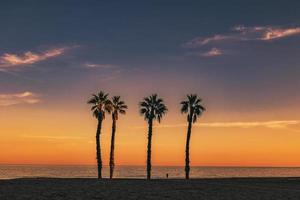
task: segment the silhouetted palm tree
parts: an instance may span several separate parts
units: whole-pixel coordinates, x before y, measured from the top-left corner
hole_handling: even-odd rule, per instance
[[[102,168],[101,149],[100,136],[101,134],[102,122],[105,118],[105,112],[110,113],[112,109],[111,102],[108,98],[108,94],[107,94],[102,91],[100,91],[97,95],[95,94],[92,95],[92,97],[87,103],[92,105],[91,110],[92,111],[94,116],[98,121],[97,129],[96,134],[96,152],[98,168],[98,177],[99,179],[102,178]]]
[[[113,96],[112,99],[111,103],[112,105],[112,131],[111,140],[110,159],[109,163],[110,169],[110,179],[114,178],[113,177],[114,167],[115,166],[114,159],[114,154],[115,138],[116,126],[116,122],[118,119],[119,113],[122,114],[126,114],[126,109],[128,108],[124,101],[122,101],[120,100],[120,96]]]
[[[140,104],[140,112],[144,117],[144,118],[148,123],[148,136],[147,155],[147,179],[151,179],[151,152],[152,134],[153,120],[158,120],[159,124],[164,114],[165,115],[167,111],[167,107],[165,106],[163,101],[162,99],[157,97],[157,94],[154,94],[150,96],[145,98],[144,99]]]
[[[189,151],[190,140],[192,127],[192,124],[196,122],[198,117],[205,111],[205,109],[201,104],[202,100],[195,94],[190,94],[192,95],[187,95],[187,101],[182,101],[181,104],[182,105],[181,109],[181,113],[187,113],[188,128],[187,133],[186,147],[185,151],[186,155],[185,162],[185,173],[186,179],[189,179],[190,166]]]

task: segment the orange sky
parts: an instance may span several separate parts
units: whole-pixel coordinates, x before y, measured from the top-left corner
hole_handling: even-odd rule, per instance
[[[232,113],[227,117],[222,114],[206,112],[197,125],[193,128],[191,144],[191,164],[197,166],[300,166],[300,122],[294,119],[285,120],[271,119],[277,113],[255,113],[260,116],[255,118],[251,115],[240,115]],[[0,130],[1,137],[0,144],[0,163],[19,164],[95,164],[95,132],[96,120],[90,116],[87,104],[76,109],[72,107],[68,108],[56,107],[45,109],[41,106],[20,106],[2,107],[0,118],[1,123]],[[186,134],[185,117],[175,110],[177,106],[171,106],[170,111],[161,124],[154,128],[153,143],[153,165],[184,165],[184,151]],[[146,156],[146,137],[147,129],[146,124],[137,112],[137,106],[132,104],[127,115],[120,117],[117,125],[116,148],[116,163],[120,165],[145,165]],[[109,115],[104,122],[102,146],[102,155],[106,165],[108,162],[111,120]]]

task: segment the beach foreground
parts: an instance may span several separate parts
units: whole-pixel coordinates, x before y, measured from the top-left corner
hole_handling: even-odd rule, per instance
[[[187,181],[185,180],[154,180],[148,181],[144,180],[130,179],[99,180],[95,179],[67,179],[45,178],[25,178],[27,179],[0,180],[0,200],[24,199],[28,199],[32,200],[37,199],[51,199],[55,200],[64,199],[153,199],[157,200],[162,199],[208,199],[221,200],[268,199],[272,200],[283,199],[300,199],[300,178],[249,178],[215,179],[195,179]]]

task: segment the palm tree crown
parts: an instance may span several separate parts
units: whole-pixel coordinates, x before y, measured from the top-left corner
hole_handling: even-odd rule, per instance
[[[125,102],[120,100],[120,96],[113,96],[112,99],[111,103],[113,118],[116,120],[118,120],[118,116],[119,112],[121,114],[126,114],[126,110],[128,107],[125,103]]]
[[[91,111],[92,109],[93,114],[97,119],[101,116],[102,119],[106,118],[105,117],[105,112],[111,113],[112,109],[112,104],[110,100],[108,98],[108,94],[107,94],[102,91],[101,90],[98,94],[94,94],[92,95],[93,97],[86,103],[91,104],[92,104]]]
[[[145,120],[148,120],[157,119],[160,124],[161,118],[162,120],[163,115],[165,115],[168,109],[167,108],[163,102],[163,99],[157,97],[157,94],[154,94],[150,96],[145,98],[144,99],[141,103],[140,101],[140,113],[144,116]]]
[[[187,118],[188,123],[191,119],[194,124],[196,122],[198,117],[205,111],[205,108],[201,105],[202,101],[196,94],[189,94],[191,95],[187,95],[187,101],[182,101],[181,104],[182,105],[181,109],[181,113],[188,113]]]

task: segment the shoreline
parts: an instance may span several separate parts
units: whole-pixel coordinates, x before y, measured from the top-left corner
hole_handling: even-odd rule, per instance
[[[107,177],[101,178],[103,179],[99,179],[96,177],[67,177],[69,178],[63,177],[46,177],[40,176],[42,177],[22,177],[6,179],[0,179],[0,183],[1,181],[16,180],[88,180],[109,181],[137,181],[141,180],[150,181],[196,181],[215,180],[213,181],[220,180],[282,180],[288,180],[292,179],[295,180],[299,179],[300,182],[300,176],[280,177],[226,177],[198,178],[191,178],[187,180],[184,178],[152,178],[149,180],[145,179],[147,178],[115,178],[111,179]]]

